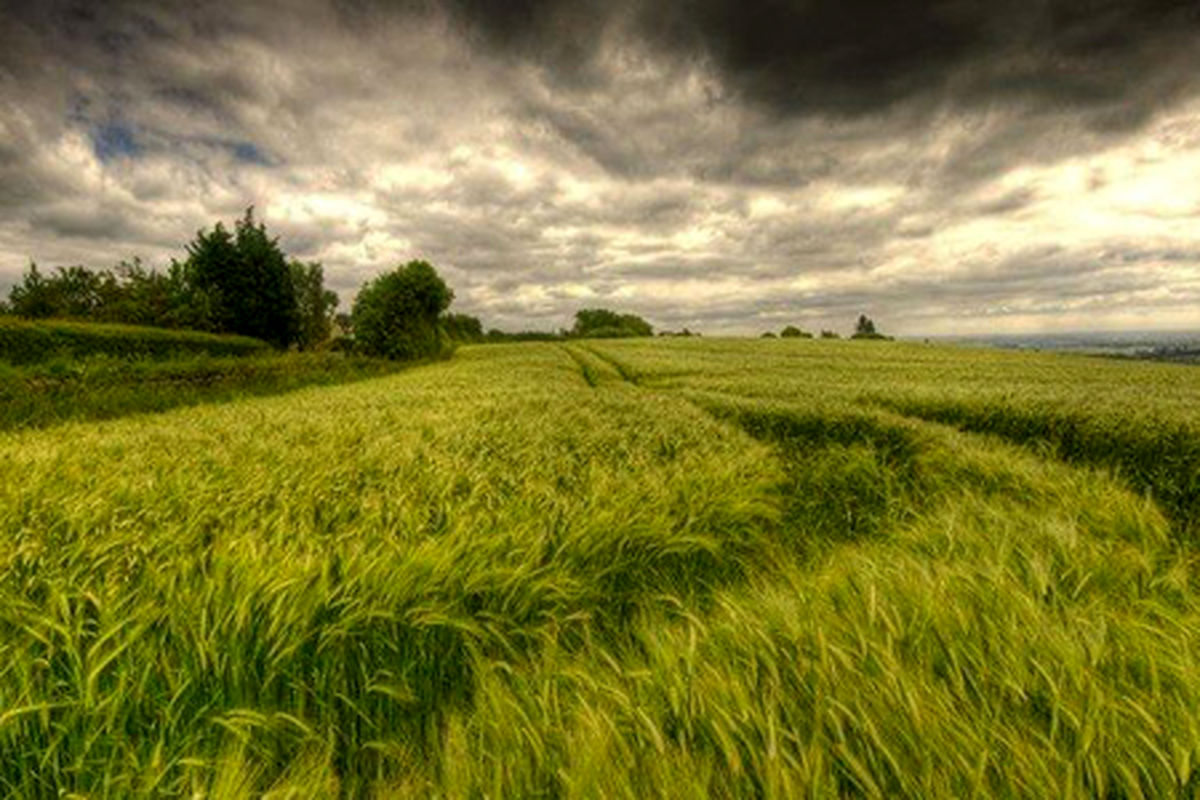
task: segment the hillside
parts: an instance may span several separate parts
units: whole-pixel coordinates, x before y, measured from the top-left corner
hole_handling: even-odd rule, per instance
[[[1193,796],[1200,791],[1200,606],[1200,372],[1187,366],[870,341],[629,339],[463,347],[452,360],[354,383],[118,419],[0,434],[0,795],[328,797],[956,797]]]

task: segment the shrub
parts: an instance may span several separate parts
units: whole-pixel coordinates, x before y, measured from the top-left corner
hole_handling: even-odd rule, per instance
[[[448,313],[443,316],[442,325],[450,339],[457,342],[473,343],[483,341],[484,334],[481,322],[478,318],[466,314],[454,313]]]
[[[793,325],[788,325],[780,332],[780,336],[784,338],[813,338],[811,333],[804,331]]]
[[[452,301],[453,293],[427,261],[414,260],[365,284],[356,297],[352,312],[356,349],[365,354],[401,360],[435,357],[447,353],[452,346],[438,319]]]
[[[653,336],[653,328],[645,319],[633,314],[622,314],[606,309],[598,308],[596,309],[581,309],[576,313],[574,326],[570,333],[571,336],[583,338],[618,338],[638,336]]]

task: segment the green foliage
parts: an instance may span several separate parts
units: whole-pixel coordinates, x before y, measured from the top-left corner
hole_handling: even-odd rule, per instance
[[[207,334],[193,331],[172,331],[155,328],[87,323],[58,320],[28,321],[10,318],[0,318],[0,359],[16,365],[43,362],[58,358],[79,358],[100,355],[127,359],[169,358],[187,354],[205,354],[213,356],[236,356],[260,353],[267,347],[264,342],[246,337]]]
[[[653,335],[653,327],[639,316],[632,314],[622,314],[606,309],[596,308],[594,309],[580,309],[575,316],[575,323],[569,335],[579,338],[608,338],[645,337]]]
[[[457,313],[449,313],[442,316],[442,326],[452,341],[466,343],[477,343],[485,339],[481,321],[477,318],[469,315]]]
[[[13,314],[30,319],[52,318],[70,318],[91,321],[201,330],[212,330],[214,326],[209,300],[191,286],[181,266],[174,264],[166,275],[145,269],[138,259],[120,264],[113,270],[93,271],[81,266],[59,267],[50,276],[43,276],[34,264],[25,273],[21,282],[10,290],[10,309]]]
[[[830,330],[823,329],[820,333],[820,339],[839,339],[840,335],[834,331]]]
[[[339,302],[337,294],[324,288],[323,266],[316,262],[304,263],[292,260],[289,264],[290,280],[296,300],[296,344],[303,350],[309,350],[328,342],[332,334],[335,310]]]
[[[146,269],[137,258],[111,269],[94,271],[81,266],[61,267],[46,277],[32,264],[11,292],[8,307],[13,314],[32,319],[52,317],[173,328],[239,333],[263,339],[281,347],[293,344],[307,350],[328,340],[337,296],[323,287],[323,270],[320,264],[287,263],[277,241],[268,237],[263,224],[255,224],[250,209],[231,235],[218,223],[211,232],[202,230],[188,247],[189,257],[182,263],[173,261],[166,274]]]
[[[789,325],[782,329],[779,335],[782,338],[813,338],[811,333],[802,330],[795,326]]]
[[[451,346],[440,324],[440,316],[450,304],[453,294],[429,262],[414,260],[370,281],[361,288],[354,302],[352,314],[356,346],[362,353],[397,360],[406,360],[435,357],[445,354]]]
[[[277,240],[268,237],[264,225],[255,223],[252,209],[248,209],[231,234],[218,222],[211,231],[201,230],[187,248],[188,256],[183,268],[189,284],[209,300],[216,329],[262,339],[278,347],[284,347],[297,340],[299,321],[297,298],[292,282],[292,272]]]
[[[394,362],[321,353],[275,353],[260,341],[252,355],[212,356],[202,352],[159,360],[131,360],[126,357],[93,356],[83,359],[58,358],[20,367],[4,367],[0,361],[0,430],[44,427],[70,421],[113,418],[135,413],[157,412],[182,406],[225,401],[256,395],[280,393],[302,387],[338,383],[395,372]]]
[[[513,342],[548,341],[559,341],[566,338],[565,334],[543,331],[528,331],[506,332],[495,328],[487,330],[486,341],[494,343]]]

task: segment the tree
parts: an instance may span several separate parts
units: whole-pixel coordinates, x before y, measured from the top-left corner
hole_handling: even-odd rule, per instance
[[[289,266],[291,284],[296,301],[296,342],[302,350],[310,349],[327,341],[331,336],[335,310],[339,301],[336,292],[325,289],[322,264],[316,262],[304,263],[297,261],[290,261]]]
[[[14,286],[10,291],[9,299],[12,312],[22,317],[37,318],[53,316],[57,310],[56,291],[52,283],[42,276],[35,263],[31,263],[23,276],[22,282]]]
[[[865,315],[860,315],[856,325],[855,333],[850,337],[853,339],[868,339],[889,340],[891,337],[886,336],[878,332],[872,320]]]
[[[841,339],[840,335],[834,331],[825,329],[820,331],[820,339]]]
[[[255,224],[251,207],[237,224],[232,236],[218,221],[211,232],[201,230],[187,248],[189,256],[185,266],[185,279],[206,296],[212,309],[213,320],[218,330],[260,338],[283,348],[297,339],[298,311],[290,268],[277,240],[268,237],[263,224]]]
[[[454,294],[427,261],[414,260],[368,282],[360,289],[352,308],[352,320],[357,348],[366,354],[401,360],[436,356],[447,350],[448,342],[439,323],[439,317],[450,304]]]
[[[466,314],[454,313],[448,313],[442,317],[442,325],[448,336],[455,341],[469,343],[478,342],[484,339],[484,333],[481,322],[478,318]]]
[[[780,333],[780,337],[787,338],[812,338],[812,334],[804,331],[793,325],[787,325]]]
[[[581,309],[576,313],[574,326],[570,332],[571,336],[585,338],[615,338],[653,335],[653,327],[641,317],[633,314],[622,314],[603,308]]]

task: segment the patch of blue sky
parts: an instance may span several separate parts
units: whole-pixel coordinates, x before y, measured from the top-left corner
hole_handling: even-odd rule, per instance
[[[91,137],[94,154],[103,162],[107,162],[121,158],[135,158],[141,153],[143,148],[138,142],[134,132],[129,126],[121,123],[109,123],[95,126],[91,129]]]

